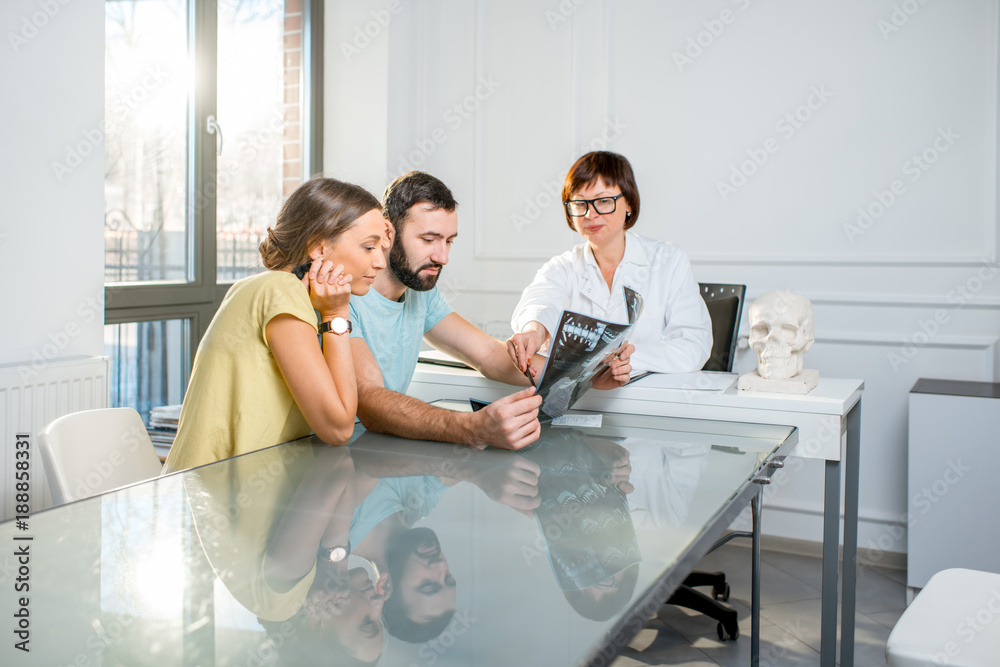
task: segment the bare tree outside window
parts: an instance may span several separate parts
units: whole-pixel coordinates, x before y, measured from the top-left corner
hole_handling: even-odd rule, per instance
[[[185,281],[188,277],[186,201],[186,158],[187,104],[189,80],[184,0],[118,0],[106,3],[105,114],[105,212],[106,282]]]
[[[132,306],[110,309],[105,336],[106,354],[112,358],[111,405],[136,407],[146,418],[151,407],[179,401],[185,391],[194,345],[224,294],[225,285],[263,270],[257,248],[286,198],[307,176],[306,85],[304,47],[308,24],[301,0],[220,0],[200,25],[216,25],[212,35],[199,26],[205,5],[194,11],[193,0],[106,0],[105,117],[105,283],[129,294]],[[214,140],[220,150],[209,179],[212,168],[197,168],[193,136],[208,146]],[[215,255],[196,265],[193,250],[205,238],[204,224],[214,218]],[[207,102],[218,132],[208,137],[203,117],[193,121],[192,109]],[[214,90],[195,89],[195,73],[214,67]],[[138,294],[151,295],[147,305]],[[207,207],[215,216],[201,215]]]

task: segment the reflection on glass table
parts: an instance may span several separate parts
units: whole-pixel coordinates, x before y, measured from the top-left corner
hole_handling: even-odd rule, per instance
[[[25,534],[10,523],[0,524],[0,540],[31,535],[32,653],[15,652],[9,641],[0,651],[1,664],[184,665],[572,665],[604,662],[626,643],[757,491],[751,480],[795,442],[792,428],[624,415],[605,415],[601,429],[545,427],[539,443],[517,453],[414,441],[359,431],[348,448],[331,448],[313,438],[300,440],[39,513]]]

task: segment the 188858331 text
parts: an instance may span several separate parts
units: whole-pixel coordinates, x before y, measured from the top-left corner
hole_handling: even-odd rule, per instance
[[[14,647],[25,652],[30,652],[30,633],[31,627],[30,606],[31,542],[34,536],[28,535],[31,503],[31,453],[29,434],[15,434],[15,440],[13,473],[14,473],[13,487],[15,491],[15,527],[24,534],[13,536],[13,552],[17,567],[16,575],[13,580],[15,607],[13,615],[14,623]]]

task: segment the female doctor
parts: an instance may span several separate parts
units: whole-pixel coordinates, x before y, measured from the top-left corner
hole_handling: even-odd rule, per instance
[[[639,218],[640,200],[632,168],[626,157],[609,151],[588,152],[576,161],[565,178],[562,195],[568,225],[586,241],[547,262],[524,291],[512,317],[513,336],[506,341],[511,360],[523,370],[535,352],[546,347],[564,309],[615,322],[628,322],[622,287],[627,286],[643,295],[644,309],[630,338],[636,349],[631,358],[632,370],[677,373],[700,370],[709,357],[712,344],[711,321],[686,253],[679,247],[629,232]]]

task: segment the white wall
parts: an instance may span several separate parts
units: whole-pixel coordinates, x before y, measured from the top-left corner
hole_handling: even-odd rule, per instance
[[[462,314],[496,336],[506,336],[516,298],[544,260],[577,242],[565,225],[557,197],[562,178],[575,157],[592,148],[607,148],[627,154],[635,167],[644,204],[637,231],[687,248],[700,281],[746,283],[750,300],[773,288],[793,289],[813,299],[818,340],[806,361],[823,375],[865,378],[861,495],[861,546],[905,552],[905,540],[890,528],[906,510],[906,394],[918,376],[990,381],[997,380],[1000,286],[997,275],[997,2],[923,3],[913,0],[853,0],[835,3],[742,0],[632,1],[454,1],[400,3],[391,21],[361,56],[387,48],[387,154],[352,154],[354,164],[331,162],[330,119],[344,113],[333,104],[363,109],[369,100],[357,92],[327,89],[327,161],[365,175],[384,165],[386,180],[409,168],[427,169],[449,183],[460,202],[460,236],[441,282],[446,295]],[[810,463],[770,499],[765,533],[818,541],[821,537],[822,468]],[[338,57],[341,70],[352,67],[334,46],[389,4],[375,3],[327,38],[327,62]],[[382,146],[381,107],[377,104],[365,128],[372,151]],[[925,151],[934,162],[922,170],[911,158]],[[743,353],[737,370],[753,369],[755,359]],[[875,217],[859,221],[858,207],[870,208]],[[734,168],[751,175],[732,181]]]
[[[0,363],[35,368],[52,360],[103,354],[103,232],[104,144],[102,126],[104,115],[104,2],[100,0],[9,0],[0,4],[0,25],[4,26],[0,54],[0,76],[4,89],[4,102],[0,107],[0,129],[3,139],[0,155],[0,275],[3,279],[3,324],[0,328]]]
[[[690,252],[700,281],[746,282],[751,299],[769,289],[790,288],[808,295],[816,306],[817,342],[807,360],[824,375],[866,378],[860,544],[875,543],[905,511],[906,393],[917,377],[997,380],[1000,285],[997,275],[997,4],[988,0],[921,4],[915,0],[822,3],[737,1],[659,2],[562,1],[328,2],[326,8],[325,164],[328,173],[362,183],[378,195],[388,178],[412,167],[430,170],[450,184],[461,203],[462,232],[442,281],[445,293],[462,313],[499,337],[507,334],[507,320],[520,291],[544,260],[575,242],[556,203],[558,183],[576,155],[602,145],[630,156],[644,197],[641,233],[677,242]],[[103,3],[98,0],[10,0],[0,4],[0,78],[8,92],[0,111],[0,274],[4,279],[0,365],[101,354],[103,278],[103,141],[95,138],[103,120]],[[773,498],[765,529],[768,533],[819,540],[821,470],[808,465]],[[771,137],[778,150],[724,201],[718,187]],[[896,180],[901,195],[865,229],[845,229]],[[916,181],[910,156],[932,149],[942,127],[958,137]],[[793,133],[778,121],[807,102],[814,86],[831,93]],[[678,66],[691,40],[705,44]],[[891,550],[903,551],[906,538],[892,538]],[[754,366],[744,354],[740,370]]]
[[[389,11],[386,3],[373,0],[327,0],[324,6],[324,175],[359,184],[379,197],[385,185],[388,126],[389,31],[401,9],[395,3]]]

